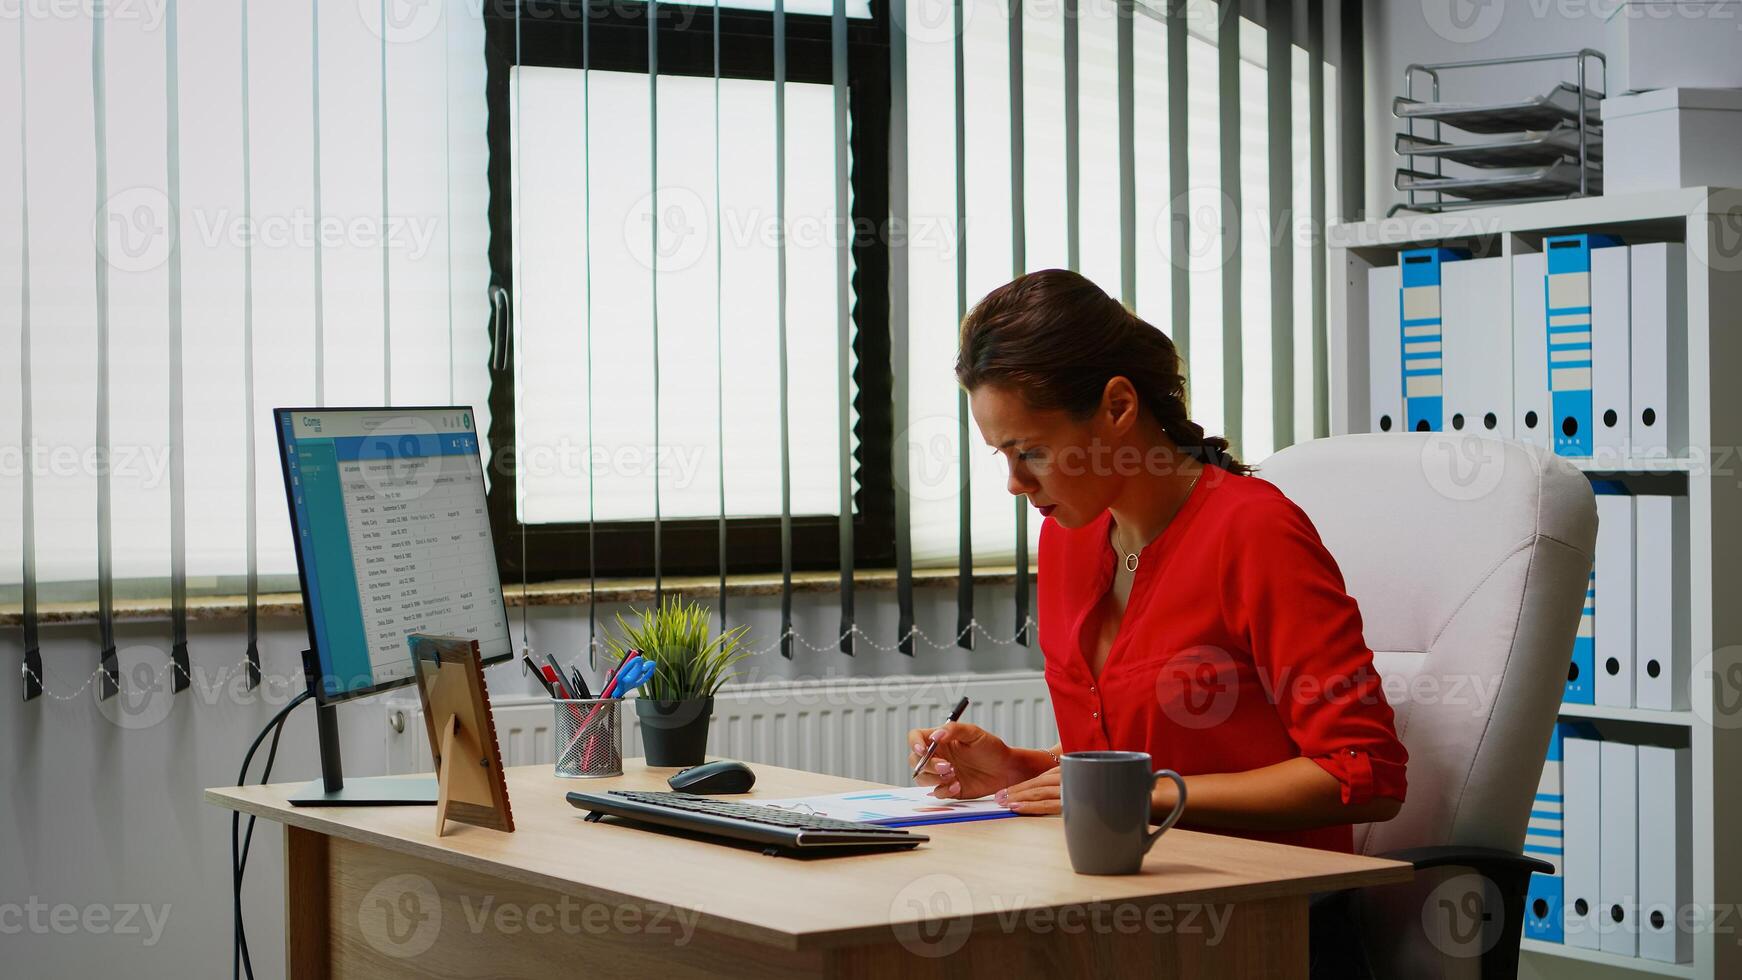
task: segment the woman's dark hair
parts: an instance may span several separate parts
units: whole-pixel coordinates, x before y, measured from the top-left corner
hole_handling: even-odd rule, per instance
[[[984,384],[1004,385],[1020,393],[1027,405],[1040,410],[1062,410],[1086,420],[1099,407],[1107,381],[1124,375],[1138,392],[1140,402],[1181,450],[1204,463],[1245,475],[1253,470],[1230,455],[1228,439],[1209,436],[1187,416],[1186,386],[1177,349],[1166,334],[1145,322],[1086,278],[1069,270],[1049,269],[1025,274],[987,294],[962,320],[956,369],[957,382],[970,391]]]

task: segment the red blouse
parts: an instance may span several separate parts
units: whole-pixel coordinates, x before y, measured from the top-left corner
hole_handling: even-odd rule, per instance
[[[1304,755],[1340,781],[1344,803],[1361,803],[1374,796],[1404,799],[1406,756],[1364,638],[1358,604],[1347,594],[1340,571],[1305,513],[1268,481],[1209,467],[1164,532],[1141,552],[1125,613],[1098,680],[1089,671],[1094,631],[1085,632],[1092,611],[1112,583],[1116,559],[1108,538],[1111,515],[1105,512],[1085,527],[1070,530],[1047,519],[1041,531],[1037,574],[1039,636],[1063,750],[1135,750],[1150,753],[1156,768],[1171,768],[1185,775],[1248,771]],[[1301,831],[1247,832],[1243,836],[1343,851],[1353,849],[1350,824]]]

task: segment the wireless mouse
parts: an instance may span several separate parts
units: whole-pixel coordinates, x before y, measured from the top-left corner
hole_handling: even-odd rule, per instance
[[[669,778],[668,783],[672,790],[695,794],[736,794],[748,792],[754,785],[755,775],[749,767],[740,762],[728,760],[717,760],[681,770]]]

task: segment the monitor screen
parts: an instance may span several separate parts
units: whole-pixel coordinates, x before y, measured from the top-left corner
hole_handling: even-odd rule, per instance
[[[477,639],[485,664],[511,658],[513,650],[486,504],[486,490],[472,411],[464,407],[441,408],[277,409],[275,415],[310,638],[323,674],[319,694],[326,703],[369,694],[415,679],[408,635],[422,633]]]

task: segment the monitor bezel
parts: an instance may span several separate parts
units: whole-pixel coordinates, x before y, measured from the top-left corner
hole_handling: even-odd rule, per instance
[[[474,423],[469,430],[477,442],[481,469],[483,441],[476,429],[477,412],[474,407],[465,405],[434,405],[430,406],[362,406],[282,407],[273,409],[273,420],[282,480],[297,562],[297,572],[309,647],[324,672],[330,669],[317,640],[300,525],[293,494],[286,437],[285,416],[300,413],[371,412],[468,412]],[[317,705],[333,705],[376,695],[414,684],[416,680],[415,672],[409,676],[331,695],[327,691],[323,678],[309,680]],[[481,667],[491,667],[513,660],[512,631],[510,627],[511,649],[500,656],[482,659]],[[498,565],[498,592],[505,624],[510,623]],[[486,530],[490,537],[491,554],[495,555],[494,528],[487,523]]]

